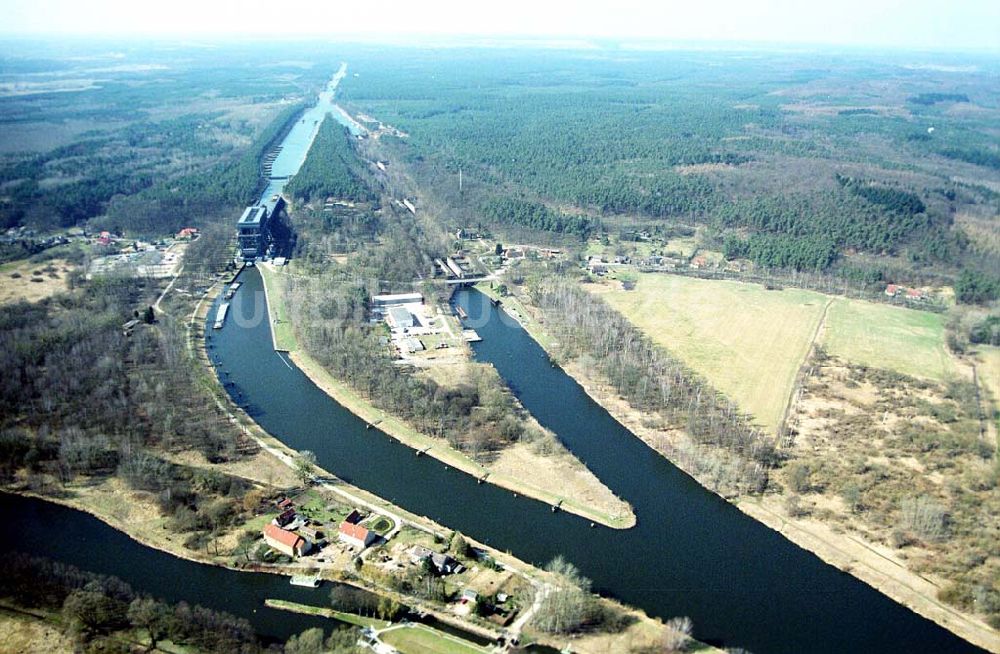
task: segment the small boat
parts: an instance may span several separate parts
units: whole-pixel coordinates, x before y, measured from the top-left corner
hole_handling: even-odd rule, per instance
[[[290,582],[291,585],[310,588],[316,588],[320,586],[321,581],[318,576],[296,575],[291,577]]]
[[[455,309],[460,318],[465,319],[469,318],[466,312],[463,307],[456,305]]]

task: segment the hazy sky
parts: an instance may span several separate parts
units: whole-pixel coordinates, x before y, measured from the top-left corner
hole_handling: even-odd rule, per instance
[[[721,0],[603,0],[551,1],[541,0],[315,0],[0,0],[0,33],[45,33],[202,35],[215,34],[246,35],[339,35],[351,33],[394,36],[440,34],[610,37],[677,40],[842,44],[945,49],[1000,49],[1000,0]]]

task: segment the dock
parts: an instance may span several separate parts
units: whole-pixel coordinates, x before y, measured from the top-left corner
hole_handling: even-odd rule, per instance
[[[228,288],[225,294],[225,299],[232,299],[238,289],[242,283],[237,281],[232,283]]]
[[[467,313],[464,309],[463,307],[456,305],[455,308],[457,315],[462,319],[467,319],[468,317]]]
[[[214,325],[214,329],[222,329],[230,304],[227,302],[223,302],[219,307],[216,315],[216,319]]]
[[[479,342],[483,340],[481,336],[474,330],[470,329],[464,329],[462,332],[463,339],[467,342]]]
[[[293,575],[290,580],[290,584],[296,586],[312,588],[318,588],[321,582],[319,576],[299,575]]]

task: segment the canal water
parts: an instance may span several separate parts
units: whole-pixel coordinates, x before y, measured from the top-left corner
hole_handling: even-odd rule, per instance
[[[561,553],[593,580],[596,589],[664,618],[686,614],[694,620],[696,637],[719,645],[744,647],[755,652],[966,652],[979,650],[800,548],[708,492],[621,426],[545,355],[528,334],[477,291],[461,291],[454,296],[484,340],[474,346],[477,359],[493,364],[532,414],[555,434],[613,491],[634,506],[639,524],[628,531],[589,526],[587,521],[488,484],[481,484],[429,457],[423,457],[361,421],[322,392],[282,355],[273,351],[260,275],[248,268],[223,330],[206,329],[210,354],[231,394],[265,429],[296,450],[312,449],[323,468],[414,513],[425,515],[527,561],[542,565]]]
[[[246,618],[264,639],[285,641],[291,635],[312,627],[323,627],[328,633],[335,625],[329,620],[266,608],[264,599],[284,599],[307,604],[328,605],[329,584],[313,589],[290,586],[287,577],[261,573],[246,573],[188,561],[142,545],[88,514],[41,500],[0,493],[0,513],[13,527],[7,537],[0,539],[0,552],[18,551],[74,565],[86,571],[119,577],[138,591],[172,602],[182,601]]]
[[[340,81],[346,74],[346,63],[338,71],[319,94],[317,102],[314,106],[306,110],[296,121],[282,141],[281,150],[272,165],[270,178],[261,198],[261,203],[265,202],[274,195],[281,193],[291,177],[297,173],[302,165],[325,117],[329,115],[349,130],[351,134],[356,136],[361,133],[358,124],[354,123],[335,103],[335,93]]]

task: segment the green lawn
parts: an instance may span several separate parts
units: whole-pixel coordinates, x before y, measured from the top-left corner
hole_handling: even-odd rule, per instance
[[[294,351],[298,349],[297,343],[287,311],[284,298],[286,279],[282,272],[275,272],[267,266],[262,265],[257,267],[261,274],[267,290],[268,307],[276,350],[284,351]]]
[[[482,654],[490,650],[423,625],[408,625],[382,632],[378,635],[382,641],[396,648],[403,654]]]
[[[955,365],[945,346],[945,315],[862,301],[837,299],[828,312],[826,326],[821,343],[830,354],[843,358],[853,363],[892,370],[908,375],[938,380],[947,379],[955,373]]]
[[[271,608],[308,615],[314,615],[332,618],[345,623],[363,627],[372,627],[376,629],[387,628],[391,624],[387,621],[361,616],[356,614],[339,611],[330,608],[314,606],[285,600],[271,599],[265,599],[265,605]]]

